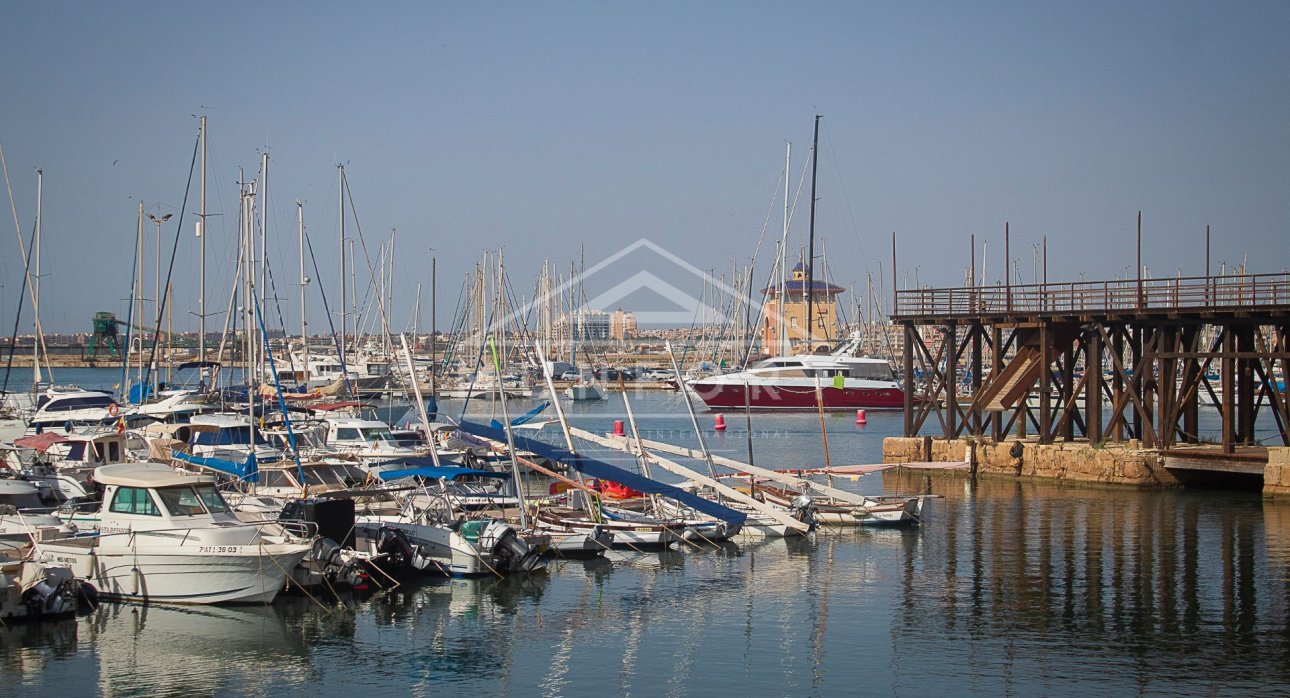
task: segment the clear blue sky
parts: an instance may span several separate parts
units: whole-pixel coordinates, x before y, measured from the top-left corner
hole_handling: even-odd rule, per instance
[[[44,319],[50,331],[87,330],[94,310],[125,311],[138,199],[151,211],[178,212],[201,112],[210,115],[212,184],[208,307],[223,308],[233,261],[238,166],[254,176],[261,147],[271,150],[271,243],[289,327],[295,325],[295,200],[299,197],[334,299],[337,162],[345,162],[369,245],[399,228],[397,326],[406,323],[416,282],[428,283],[430,247],[439,260],[441,327],[454,305],[464,270],[486,248],[504,245],[514,286],[527,294],[542,257],[568,266],[585,242],[588,264],[644,237],[702,267],[723,270],[749,259],[770,209],[770,236],[779,230],[776,188],[787,139],[795,144],[794,180],[803,164],[814,113],[823,114],[818,225],[835,281],[850,286],[881,265],[890,277],[890,233],[898,234],[900,273],[929,286],[962,283],[970,233],[988,245],[990,279],[1003,273],[1003,222],[1011,222],[1013,255],[1023,277],[1031,277],[1033,245],[1048,236],[1050,279],[1106,278],[1133,272],[1136,211],[1144,210],[1145,261],[1155,276],[1203,273],[1205,224],[1213,225],[1214,263],[1248,260],[1253,272],[1285,269],[1290,206],[1290,3],[784,3],[103,3],[33,2],[7,5],[0,26],[0,131],[24,236],[35,214],[35,168],[45,169]],[[21,283],[16,237],[6,200],[0,223],[0,332],[9,333]],[[176,320],[188,328],[196,300],[193,195],[177,268]],[[800,241],[806,220],[803,208],[793,234]]]

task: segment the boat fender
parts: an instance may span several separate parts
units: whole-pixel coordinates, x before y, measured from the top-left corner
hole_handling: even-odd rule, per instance
[[[1022,458],[1024,451],[1024,444],[1019,441],[1014,441],[1010,449],[1010,456],[1013,458]]]

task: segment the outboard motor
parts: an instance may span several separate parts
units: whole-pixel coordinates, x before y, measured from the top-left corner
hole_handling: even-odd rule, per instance
[[[80,585],[69,570],[62,568],[47,568],[43,579],[29,588],[23,593],[22,598],[27,607],[28,617],[37,618],[44,616],[58,616],[74,612],[77,608],[77,595]]]
[[[309,557],[314,563],[323,576],[332,584],[345,585],[358,590],[365,589],[368,578],[367,572],[360,562],[347,560],[340,545],[329,538],[319,537],[314,544]]]
[[[817,517],[818,509],[814,502],[807,494],[803,493],[794,498],[791,503],[793,518],[808,525],[808,532],[814,532],[818,527],[818,521]]]
[[[378,553],[386,554],[398,564],[409,566],[419,571],[423,571],[435,565],[434,561],[422,551],[421,547],[412,545],[403,530],[390,526],[383,526],[378,532],[376,548]]]
[[[487,550],[493,557],[498,571],[513,572],[531,572],[541,564],[541,550],[528,545],[519,537],[511,526],[502,521],[492,520],[487,525],[479,538],[480,549]]]

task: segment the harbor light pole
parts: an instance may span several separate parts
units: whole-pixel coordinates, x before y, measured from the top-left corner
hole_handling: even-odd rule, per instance
[[[160,217],[150,213],[146,216],[156,224],[157,230],[156,263],[156,276],[154,290],[155,294],[154,301],[157,312],[158,322],[158,328],[160,325],[162,309],[160,286],[161,246],[161,228],[162,224],[170,219],[173,214],[166,214]],[[159,380],[159,373],[154,365],[153,369]]]

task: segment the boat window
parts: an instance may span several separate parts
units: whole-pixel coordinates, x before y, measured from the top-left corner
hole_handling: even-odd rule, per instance
[[[205,509],[193,488],[189,486],[176,487],[160,488],[156,490],[166,509],[173,516],[189,516],[205,514]]]
[[[250,426],[239,426],[235,427],[224,427],[216,431],[199,431],[194,434],[194,443],[198,445],[223,446],[230,445],[245,445],[251,443],[252,431]],[[260,442],[264,441],[263,437],[257,435],[256,441]]]
[[[355,441],[361,438],[359,430],[356,428],[338,428],[336,439],[346,441]]]
[[[363,434],[366,441],[392,441],[394,440],[392,435],[388,429],[380,428],[363,429]]]
[[[120,443],[116,441],[112,441],[107,444],[108,448],[108,462],[113,463],[121,462]]]
[[[851,366],[849,371],[850,377],[869,380],[886,381],[890,381],[894,380],[894,376],[889,366],[879,363],[871,364],[855,365]]]
[[[258,474],[259,480],[259,486],[267,488],[299,488],[300,486],[291,476],[290,474],[280,470],[260,470]]]
[[[147,489],[130,487],[119,487],[116,492],[109,510],[114,513],[135,514],[153,516],[161,516],[160,511],[151,497]]]
[[[45,412],[56,412],[100,408],[105,409],[116,402],[109,394],[83,397],[71,397],[52,400],[47,404],[43,406]]]
[[[213,485],[206,484],[204,485],[196,485],[192,488],[195,490],[208,511],[212,513],[228,513],[228,507],[217,490]]]

